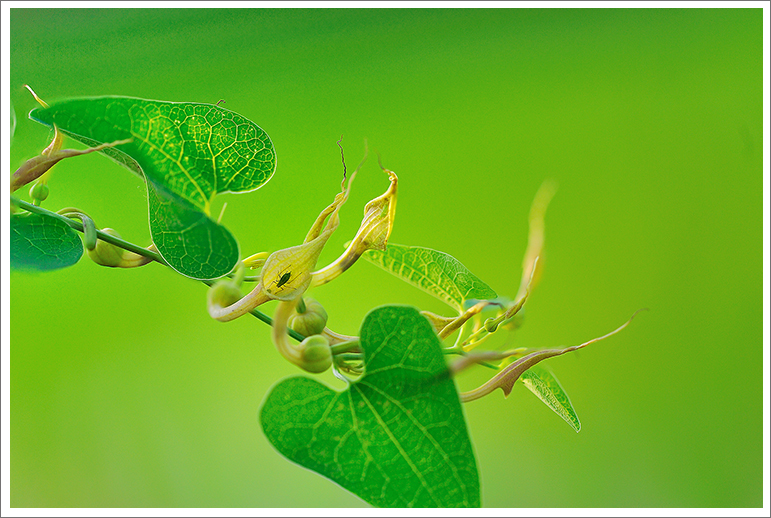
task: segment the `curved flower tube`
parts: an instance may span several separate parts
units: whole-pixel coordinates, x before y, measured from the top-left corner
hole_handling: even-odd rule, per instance
[[[227,322],[233,320],[250,312],[260,305],[270,300],[270,299],[264,292],[262,288],[262,284],[258,283],[254,289],[244,297],[229,305],[224,305],[222,300],[217,297],[209,297],[207,304],[208,311],[211,317],[222,322]]]

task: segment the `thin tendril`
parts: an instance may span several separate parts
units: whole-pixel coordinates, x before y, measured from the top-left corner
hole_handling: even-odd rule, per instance
[[[341,157],[344,170],[344,175],[343,180],[341,184],[341,188],[343,188],[347,177],[347,171],[344,157],[344,153],[342,145],[340,144],[343,138],[343,135],[341,135],[340,139],[336,142],[341,152]]]

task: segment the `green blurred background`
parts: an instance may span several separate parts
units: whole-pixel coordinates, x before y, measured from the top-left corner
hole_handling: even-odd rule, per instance
[[[547,215],[543,278],[528,303],[524,328],[491,345],[555,346],[577,344],[615,329],[640,307],[649,307],[620,335],[547,363],[569,394],[584,427],[578,435],[519,383],[506,401],[499,392],[465,407],[481,475],[483,505],[491,507],[762,507],[762,11],[758,9],[331,10],[23,9],[11,9],[11,97],[18,121],[11,151],[12,168],[39,152],[50,141],[50,130],[25,118],[36,103],[21,85],[29,83],[45,101],[110,94],[175,101],[216,102],[255,121],[271,135],[279,158],[274,179],[256,193],[218,197],[228,204],[222,221],[239,238],[243,255],[295,245],[339,188],[342,171],[336,140],[342,135],[349,169],[363,157],[364,140],[401,179],[393,243],[428,246],[452,254],[504,296],[516,294],[531,199],[546,177],[561,184]],[[154,264],[133,271],[102,268],[85,259],[73,268],[46,274],[11,273],[11,507],[341,507],[366,505],[338,486],[285,460],[268,444],[258,424],[258,408],[273,383],[300,372],[277,355],[265,325],[249,316],[224,325],[208,318],[204,286]],[[135,243],[150,244],[142,181],[101,156],[91,155],[59,163],[50,185],[49,210],[75,205]],[[380,304],[403,303],[443,313],[446,306],[364,261],[314,294],[328,309],[332,329],[354,334],[366,313]],[[319,265],[333,260],[358,228],[364,203],[386,190],[387,181],[371,152]],[[482,367],[457,379],[461,389],[471,389],[491,375]]]

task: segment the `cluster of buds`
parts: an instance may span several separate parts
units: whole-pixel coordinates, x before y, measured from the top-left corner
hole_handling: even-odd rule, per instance
[[[309,372],[323,372],[332,365],[332,346],[345,340],[326,328],[327,314],[318,302],[311,299],[303,301],[303,295],[311,287],[323,285],[333,280],[353,265],[364,252],[370,249],[385,249],[394,222],[398,179],[395,173],[384,168],[391,184],[384,194],[370,201],[365,207],[362,223],[356,235],[340,257],[325,268],[316,269],[316,263],[326,243],[339,225],[339,210],[348,198],[351,186],[358,168],[346,182],[344,178],[341,190],[330,205],[323,209],[310,229],[302,244],[274,252],[265,259],[264,254],[256,254],[243,261],[249,267],[262,267],[259,283],[250,293],[240,298],[240,289],[229,280],[222,280],[214,285],[208,299],[208,309],[211,316],[219,321],[230,321],[251,311],[262,304],[271,300],[279,301],[273,322],[272,338],[278,350],[287,360]],[[290,328],[306,337],[298,346],[290,342],[288,332]]]

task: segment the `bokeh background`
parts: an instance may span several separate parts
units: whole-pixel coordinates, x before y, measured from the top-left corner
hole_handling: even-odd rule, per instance
[[[430,247],[452,254],[502,295],[514,296],[519,281],[531,199],[545,178],[561,184],[546,217],[545,273],[528,303],[524,328],[490,345],[556,346],[577,344],[615,329],[640,307],[649,307],[622,334],[547,363],[570,396],[584,427],[578,434],[519,384],[507,400],[498,392],[465,408],[481,474],[483,505],[491,507],[762,507],[762,11],[758,9],[233,10],[11,9],[11,99],[18,120],[10,156],[13,169],[47,145],[51,131],[25,118],[36,103],[21,85],[29,83],[45,101],[110,94],[175,101],[216,102],[255,121],[271,135],[279,158],[274,179],[255,193],[218,197],[228,204],[222,221],[240,240],[243,255],[299,244],[313,219],[339,189],[342,169],[336,141],[342,133],[349,170],[363,157],[365,138],[371,150],[320,264],[333,260],[358,228],[364,204],[388,187],[373,152],[400,177],[400,191],[392,242]],[[207,317],[204,286],[154,264],[133,271],[102,268],[85,259],[71,269],[43,274],[11,273],[11,507],[342,507],[367,505],[340,487],[284,459],[268,444],[258,424],[258,408],[274,382],[300,372],[280,358],[269,340],[269,328],[250,316],[224,325]],[[144,187],[139,179],[101,156],[91,155],[59,163],[51,181],[50,210],[75,205],[135,243],[149,244]],[[354,335],[367,312],[381,304],[400,303],[445,313],[443,304],[363,261],[338,280],[314,292],[330,313],[330,328]],[[461,389],[472,389],[490,375],[483,367],[457,378]]]

